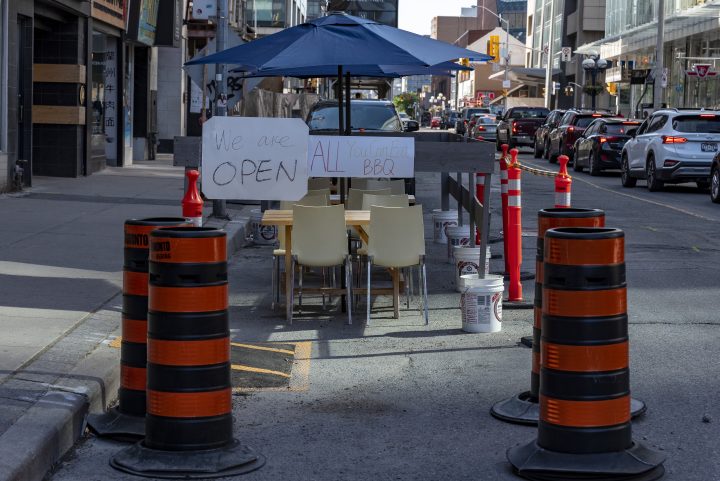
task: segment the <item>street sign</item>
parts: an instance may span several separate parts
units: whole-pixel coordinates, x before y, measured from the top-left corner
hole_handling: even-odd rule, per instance
[[[709,64],[695,64],[692,68],[686,71],[687,76],[691,77],[695,77],[699,79],[705,79],[709,77],[713,77],[717,75],[717,71]]]
[[[561,52],[561,61],[564,62],[568,62],[571,60],[572,52],[572,48],[570,47],[562,47]]]
[[[503,80],[502,85],[503,89],[510,89],[511,87],[511,81],[509,80]]]
[[[661,88],[667,88],[668,82],[668,68],[663,68],[663,70],[661,80]]]

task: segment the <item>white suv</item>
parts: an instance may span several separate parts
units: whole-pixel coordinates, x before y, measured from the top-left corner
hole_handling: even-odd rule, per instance
[[[713,158],[720,148],[720,111],[706,110],[691,110],[663,109],[655,112],[641,124],[634,136],[625,144],[622,154],[621,167],[622,173],[621,177],[622,185],[626,187],[635,187],[638,178],[647,180],[647,188],[651,191],[661,190],[666,183],[696,182],[699,189],[707,189],[710,184],[710,170]]]

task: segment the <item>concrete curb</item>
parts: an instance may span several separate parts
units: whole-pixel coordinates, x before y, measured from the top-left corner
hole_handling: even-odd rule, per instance
[[[109,347],[106,343],[101,343],[68,373],[64,375],[32,406],[0,437],[0,452],[4,454],[0,460],[0,481],[41,481],[83,435],[86,427],[86,417],[89,412],[103,412],[116,395],[119,386],[120,370],[118,349]],[[204,225],[224,229],[227,233],[227,248],[229,257],[246,245],[249,217],[238,217],[229,221],[211,220]],[[121,333],[119,329],[112,334],[118,337]]]

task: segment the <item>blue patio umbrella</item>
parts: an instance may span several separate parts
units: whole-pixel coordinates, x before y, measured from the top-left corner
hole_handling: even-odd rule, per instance
[[[387,65],[355,65],[348,69],[353,77],[396,78],[411,75],[452,75],[452,71],[472,71],[472,67],[466,67],[450,61],[431,66]],[[230,70],[234,72],[248,72],[246,77],[250,78],[265,77],[277,77],[281,76],[303,78],[334,77],[338,74],[337,65],[320,65],[318,66],[276,69],[265,69],[250,71],[243,67]]]
[[[461,58],[483,61],[490,60],[490,56],[365,19],[341,13],[331,14],[260,39],[200,58],[189,61],[185,65],[218,63],[236,65],[245,70],[304,68],[318,66],[343,66],[351,70],[354,65],[400,65],[430,66]]]

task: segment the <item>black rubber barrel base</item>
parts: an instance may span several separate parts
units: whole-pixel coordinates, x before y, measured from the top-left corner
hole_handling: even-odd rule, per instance
[[[491,415],[499,420],[511,423],[533,426],[537,426],[539,418],[539,403],[531,397],[529,391],[525,391],[515,396],[496,403],[491,409]],[[631,401],[631,418],[635,418],[645,413],[647,409],[646,404],[642,401],[632,398]]]
[[[534,309],[534,303],[532,302],[522,300],[516,301],[511,301],[507,299],[503,299],[503,309],[514,310],[519,310]]]
[[[569,454],[546,450],[540,447],[534,441],[528,444],[511,448],[507,452],[507,458],[518,476],[534,481],[566,481],[570,480],[615,481],[653,481],[663,477],[665,457],[639,443],[633,443],[632,447],[624,451],[588,454]]]
[[[121,441],[135,442],[145,437],[145,416],[134,416],[120,412],[117,407],[109,410],[105,413],[88,415],[87,422],[89,427],[97,436],[109,438]]]
[[[231,444],[221,448],[209,450],[189,451],[169,451],[149,449],[140,442],[123,450],[111,458],[110,465],[117,470],[143,477],[166,479],[206,479],[233,476],[249,473],[262,467],[266,462],[265,457],[255,452],[235,439]]]
[[[491,409],[491,415],[500,420],[511,423],[534,426],[538,424],[539,414],[539,404],[537,399],[532,398],[529,391],[526,391],[508,399],[496,403]]]

